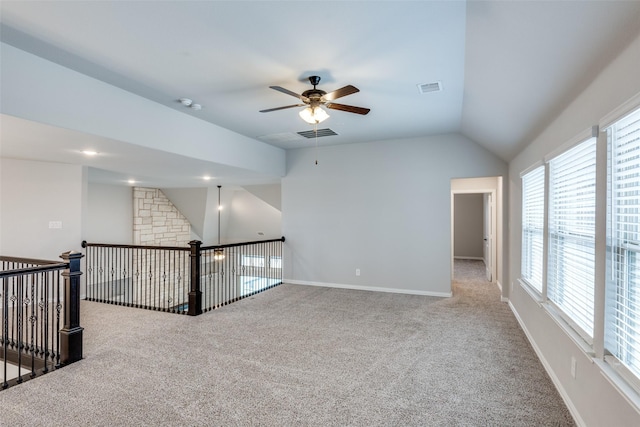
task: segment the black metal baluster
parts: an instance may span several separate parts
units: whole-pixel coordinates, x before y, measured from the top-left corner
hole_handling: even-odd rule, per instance
[[[182,314],[186,314],[188,309],[188,303],[189,299],[190,283],[191,278],[190,275],[190,252],[182,252],[182,264],[183,266],[181,275],[180,288],[178,292],[178,297],[180,301],[182,309]]]
[[[231,253],[231,249],[227,247],[226,251],[226,255],[223,261],[224,266],[223,269],[223,305],[228,304],[229,296],[229,284],[228,282],[231,275],[230,264]]]
[[[17,337],[18,365],[19,369],[22,365],[22,353],[24,344],[23,343],[23,298],[24,300],[23,292],[24,276],[18,276],[17,297],[17,305],[16,309],[17,315]],[[17,383],[21,383],[23,381],[20,368],[19,370]]]
[[[154,263],[157,276],[156,277],[154,282],[157,289],[157,296],[154,302],[154,307],[155,305],[157,310],[161,310],[162,307],[160,303],[161,299],[162,287],[162,276],[163,266],[162,257],[160,252],[156,250],[154,257]]]
[[[169,260],[170,264],[174,267],[172,271],[170,271],[169,278],[168,288],[168,292],[165,299],[166,299],[169,312],[174,313],[176,312],[175,301],[175,297],[176,273],[180,267],[176,263],[176,259],[177,251],[171,251],[169,255]]]
[[[170,274],[170,267],[167,263],[167,251],[162,251],[161,253],[163,270],[162,277],[162,290],[159,301],[158,301],[161,305],[162,311],[167,311],[167,306],[166,295],[168,294],[167,287],[167,279],[166,281],[167,273],[167,269]]]
[[[62,306],[61,299],[61,277],[58,273],[56,283],[56,311],[55,334],[56,340],[55,363],[56,361],[55,367],[58,368],[60,367],[60,337],[59,333],[60,329],[60,322]],[[52,334],[53,332],[53,326],[52,328]]]
[[[140,308],[142,300],[142,280],[144,280],[144,272],[142,268],[142,258],[143,254],[142,249],[136,249],[136,258],[137,262],[136,269],[136,307]]]
[[[8,350],[8,338],[9,332],[8,325],[9,321],[8,312],[8,286],[7,282],[8,278],[2,278],[2,304],[3,310],[2,323],[3,337],[2,335],[3,355],[4,353],[3,362],[3,370],[4,374],[3,379],[2,388],[5,389],[8,387],[7,376],[7,357],[6,357]]]
[[[119,279],[120,277],[119,268],[120,270],[120,248],[113,248],[114,255],[112,262],[113,280],[114,298],[117,302],[118,305],[125,305],[126,301],[122,292],[122,285]]]
[[[31,293],[30,298],[27,298],[28,302],[25,302],[26,310],[28,315],[29,309],[29,304],[31,307],[31,314],[28,318],[31,328],[29,352],[31,356],[31,378],[35,377],[36,374],[35,369],[35,350],[36,346],[35,337],[35,325],[36,317],[34,311],[35,303],[35,282],[40,274],[36,275],[30,275],[31,279]]]
[[[185,287],[184,283],[188,277],[187,270],[187,265],[185,261],[186,252],[179,251],[177,255],[180,264],[180,268],[177,272],[177,277],[175,291],[175,304],[177,308],[177,313],[181,314],[185,314],[184,305],[188,298],[187,294],[185,291]]]
[[[86,267],[88,273],[87,276],[87,296],[89,300],[95,300],[97,297],[94,286],[95,286],[95,252],[92,247],[85,244],[87,256]]]
[[[98,257],[97,274],[98,280],[97,284],[98,288],[98,297],[100,302],[106,302],[106,298],[104,286],[104,282],[102,274],[104,272],[102,263],[104,259],[104,248],[100,248],[98,252]]]
[[[146,299],[148,283],[149,279],[149,274],[147,270],[148,268],[148,260],[149,256],[148,254],[148,250],[142,250],[142,255],[143,261],[141,264],[141,270],[144,269],[141,273],[141,277],[142,281],[141,286],[141,291],[140,306],[147,309],[146,304]]]
[[[145,261],[143,265],[145,270],[144,277],[144,283],[143,290],[144,296],[140,301],[144,303],[143,307],[149,308],[147,302],[148,302],[148,298],[150,282],[151,272],[147,270],[150,268],[149,258],[150,258],[149,254],[149,250],[145,250],[144,253]]]
[[[214,288],[215,296],[214,307],[219,309],[221,296],[221,277],[220,273],[222,269],[221,261],[215,260],[215,251],[214,253],[214,267],[215,271],[214,278]]]
[[[45,362],[44,365],[44,373],[48,372],[48,367],[49,345],[49,339],[47,327],[48,321],[49,290],[50,282],[51,275],[55,273],[48,273],[45,277],[44,284],[43,293],[41,301],[42,306],[41,309],[42,324],[43,336],[43,353],[42,355]]]
[[[151,298],[149,299],[149,303],[152,307],[153,311],[158,309],[156,302],[159,295],[159,286],[156,284],[159,278],[158,272],[159,264],[157,260],[157,252],[158,251],[154,250],[151,252],[152,256],[151,267],[153,271],[153,278],[150,278],[151,286]]]
[[[133,275],[134,263],[133,265],[134,259],[133,250],[129,248],[125,249],[127,264],[127,278],[126,276],[128,295],[129,307],[133,306],[133,296],[134,288]]]

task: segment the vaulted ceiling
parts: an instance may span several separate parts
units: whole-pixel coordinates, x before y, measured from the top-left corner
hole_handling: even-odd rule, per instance
[[[3,42],[168,107],[250,138],[286,149],[308,146],[313,143],[296,133],[313,129],[298,117],[298,107],[260,114],[265,109],[298,103],[297,99],[268,87],[276,85],[298,93],[311,88],[307,78],[313,74],[322,77],[318,87],[328,92],[352,84],[361,91],[343,98],[338,102],[372,109],[367,116],[329,109],[330,118],[319,126],[338,134],[318,139],[318,145],[346,144],[459,132],[508,161],[540,132],[640,30],[640,1],[150,1],[106,1],[90,2],[5,0],[0,4],[1,36]],[[3,116],[2,155],[20,158],[38,158],[42,152],[54,151],[78,136],[61,129],[51,132],[34,122]],[[146,159],[148,164],[163,164],[165,152],[152,163],[140,147],[123,146],[118,148],[131,151],[132,161]],[[188,170],[201,159],[176,156],[172,161]],[[417,86],[439,82],[441,91],[421,93]],[[178,101],[182,97],[202,105],[201,111],[187,108]],[[148,167],[147,175],[162,178],[163,168]],[[109,164],[93,164],[109,175]],[[180,183],[179,175],[163,178]],[[42,133],[49,136],[43,146]]]

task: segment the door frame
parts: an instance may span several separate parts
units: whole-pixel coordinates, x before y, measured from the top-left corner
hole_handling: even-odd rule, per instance
[[[493,193],[483,193],[483,257],[485,264],[490,266],[486,270],[487,280],[493,283],[494,279],[496,276],[495,268],[496,258],[494,251],[494,244],[493,240],[495,239],[496,217],[494,214],[495,204]]]
[[[503,226],[503,196],[502,187],[503,179],[500,175],[495,177],[461,178],[451,180],[450,211],[451,215],[450,222],[451,239],[450,248],[451,276],[452,282],[454,277],[454,214],[455,206],[454,199],[456,194],[491,194],[493,205],[491,222],[493,226],[493,234],[491,256],[492,254],[492,283],[495,283],[501,290],[502,300],[506,300],[505,289],[502,285],[503,279],[503,241],[504,237]]]

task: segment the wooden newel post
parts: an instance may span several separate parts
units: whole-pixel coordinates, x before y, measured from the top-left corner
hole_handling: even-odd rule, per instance
[[[83,329],[80,325],[80,277],[82,274],[80,264],[83,254],[79,252],[71,251],[63,253],[60,257],[70,266],[61,274],[64,278],[64,327],[59,331],[60,339],[60,365],[66,365],[81,360],[83,351]]]
[[[190,291],[188,297],[188,310],[187,314],[191,316],[196,316],[202,314],[202,293],[200,285],[201,247],[202,242],[200,241],[194,240],[189,242],[191,250],[190,251],[190,268],[191,272],[190,281]]]

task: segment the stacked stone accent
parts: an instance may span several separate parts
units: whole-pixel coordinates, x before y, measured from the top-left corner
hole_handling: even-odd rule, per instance
[[[134,250],[131,256],[130,272],[132,287],[129,291],[132,296],[132,303],[147,307],[161,307],[166,309],[186,303],[189,287],[189,276],[188,263],[183,262],[183,258],[188,256],[188,252],[182,252],[178,255],[164,256],[158,250],[152,249]],[[133,244],[147,246],[174,246],[188,248],[191,239],[190,224],[186,219],[170,201],[160,189],[133,187]]]
[[[190,224],[160,189],[133,187],[133,221],[133,244],[138,245],[161,246],[188,246],[191,239]]]

